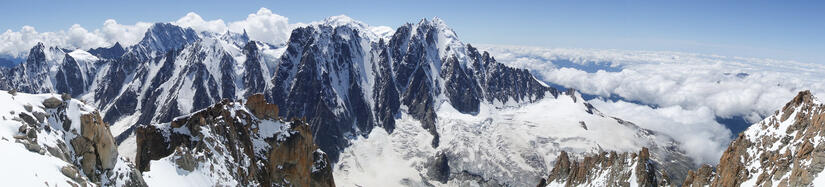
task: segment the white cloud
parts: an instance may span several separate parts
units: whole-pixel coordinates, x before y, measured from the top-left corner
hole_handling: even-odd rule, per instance
[[[532,70],[542,80],[567,87],[575,88],[584,93],[605,97],[616,96],[646,104],[659,106],[655,108],[624,102],[615,102],[591,100],[597,108],[608,114],[635,122],[640,126],[665,133],[675,138],[683,143],[683,147],[692,157],[712,163],[718,160],[718,155],[726,146],[730,133],[716,122],[716,117],[743,117],[751,122],[756,122],[780,108],[802,90],[810,90],[820,98],[825,98],[825,72],[825,65],[766,59],[747,58],[672,52],[577,49],[551,49],[532,47],[479,45],[482,50],[490,51],[499,62]]]
[[[89,31],[77,24],[73,24],[69,29],[66,34],[65,45],[72,46],[79,48],[89,48],[99,46],[108,45],[108,43],[104,38],[97,34],[89,32]]]
[[[291,25],[286,17],[274,13],[270,10],[266,8],[261,8],[255,13],[249,14],[246,19],[227,23],[220,19],[206,21],[199,15],[193,12],[188,13],[183,17],[172,23],[184,27],[190,27],[199,32],[208,31],[206,32],[221,33],[228,31],[239,33],[246,31],[250,39],[260,41],[276,44],[286,42],[292,30],[296,25]]]
[[[766,59],[731,57],[672,52],[566,49],[548,49],[529,47],[501,46],[483,46],[482,49],[490,51],[497,60],[504,63],[533,70],[539,76],[546,81],[577,89],[584,93],[604,96],[617,95],[627,99],[664,107],[677,106],[691,109],[701,107],[709,107],[716,116],[724,117],[741,116],[750,117],[751,122],[757,122],[760,115],[766,116],[779,108],[796,95],[798,91],[809,89],[820,97],[825,96],[825,85],[820,81],[825,80],[825,65]],[[567,60],[580,65],[594,68],[615,67],[622,71],[600,71],[590,72],[577,68],[565,68],[550,61]]]
[[[153,23],[147,22],[138,22],[133,25],[127,25],[119,24],[115,19],[106,19],[101,27],[92,31],[76,24],[67,29],[54,32],[38,32],[33,26],[23,26],[19,31],[8,30],[0,35],[0,54],[17,58],[24,57],[33,46],[40,42],[50,46],[56,46],[69,49],[85,49],[110,46],[118,42],[125,46],[134,45],[142,39],[146,31]],[[295,25],[290,25],[287,18],[273,13],[269,9],[261,8],[256,13],[250,14],[246,19],[226,24],[222,19],[212,20],[205,20],[198,14],[191,12],[171,23],[185,27],[190,27],[199,32],[203,31],[221,33],[228,31],[240,33],[246,31],[251,39],[271,43],[281,43],[286,41]]]
[[[126,25],[118,24],[115,20],[111,19],[107,19],[104,23],[102,28],[100,28],[98,33],[103,37],[111,44],[118,42],[125,46],[133,45],[139,42],[143,37],[146,31],[152,24],[147,22],[139,22],[134,25]]]
[[[245,30],[251,39],[272,43],[282,43],[287,41],[293,27],[288,23],[288,19],[286,17],[274,14],[268,8],[262,8],[253,14],[249,14],[245,20],[230,23],[228,26],[229,30],[233,32],[241,33]]]
[[[195,30],[200,32],[203,31],[218,33],[223,33],[227,31],[227,27],[223,20],[219,19],[216,20],[206,21],[199,15],[193,12],[189,12],[183,17],[172,23],[179,26],[184,27],[190,27]]]
[[[287,42],[292,29],[303,24],[297,24],[293,25],[288,22],[288,18],[274,13],[270,10],[266,8],[261,8],[255,13],[249,14],[246,19],[227,23],[220,19],[212,20],[204,20],[199,14],[192,12],[188,13],[183,17],[171,23],[179,26],[186,27],[190,27],[199,32],[204,32],[223,33],[227,31],[238,33],[242,33],[246,31],[250,39],[275,44]]]
[[[55,32],[38,32],[33,26],[23,26],[20,30],[16,31],[8,30],[0,35],[0,54],[8,55],[12,57],[19,58],[25,57],[31,47],[41,42],[49,46],[57,46],[69,49],[87,49],[106,46],[110,46],[117,42],[121,42],[124,45],[131,45],[137,43],[143,36],[145,31],[152,24],[148,23],[140,22],[134,25],[124,25],[118,24],[115,20],[109,19],[104,22],[103,27],[91,31],[77,24],[72,25],[69,29]]]
[[[103,22],[102,27],[91,31],[77,24],[73,25],[68,29],[55,32],[37,32],[34,27],[26,26],[17,31],[8,30],[0,35],[0,55],[9,55],[13,57],[24,57],[37,42],[42,42],[49,46],[56,46],[69,49],[85,49],[110,46],[118,42],[125,46],[130,46],[139,42],[143,37],[146,31],[153,23],[147,22],[138,22],[133,25],[127,25],[119,24],[115,19],[108,19]],[[190,12],[171,23],[179,26],[191,28],[199,32],[209,32],[221,34],[228,31],[238,33],[246,31],[250,39],[275,44],[286,43],[293,29],[309,25],[304,23],[290,24],[287,17],[276,14],[266,8],[261,8],[256,12],[248,15],[245,19],[226,23],[223,19],[206,20],[195,12]],[[385,26],[375,26],[366,28],[378,37],[389,38],[395,30]]]
[[[650,108],[652,107],[621,101],[607,101],[596,99],[588,101],[601,111],[610,115],[619,116],[623,119],[633,122],[641,127],[659,132],[669,136],[680,142],[683,149],[691,158],[696,158],[696,161],[702,163],[717,163],[720,157],[730,141],[731,132],[723,126],[715,121],[713,112],[707,107],[701,107],[694,109],[685,109],[679,106],[673,106],[661,108]]]

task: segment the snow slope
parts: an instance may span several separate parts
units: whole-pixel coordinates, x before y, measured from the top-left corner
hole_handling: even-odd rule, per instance
[[[45,184],[49,186],[62,186],[89,185],[96,186],[90,181],[95,180],[107,186],[119,186],[126,185],[135,181],[129,181],[134,170],[133,165],[121,157],[116,157],[115,165],[111,169],[95,171],[103,175],[99,179],[85,174],[79,165],[84,158],[76,155],[72,141],[77,138],[81,138],[79,133],[84,132],[81,126],[81,115],[88,115],[96,111],[93,107],[73,99],[64,102],[56,99],[62,96],[55,94],[31,94],[19,93],[11,94],[6,91],[0,91],[0,121],[0,148],[3,152],[0,156],[0,163],[3,167],[0,173],[4,185],[15,186],[37,186]],[[61,102],[63,106],[56,108],[45,107],[44,100],[52,99]]]
[[[588,106],[579,95],[572,96],[563,95],[556,98],[546,98],[537,102],[517,107],[498,108],[485,104],[477,115],[462,114],[446,104],[442,104],[439,110],[438,130],[443,142],[438,148],[431,148],[427,143],[433,138],[413,119],[407,115],[402,115],[395,131],[391,134],[381,131],[374,131],[366,138],[354,140],[351,146],[343,151],[341,159],[335,167],[334,175],[338,183],[344,186],[381,186],[387,184],[414,186],[429,184],[440,186],[460,186],[492,184],[510,186],[533,186],[552,169],[555,157],[563,150],[577,156],[598,153],[602,151],[633,152],[643,147],[653,147],[653,154],[664,159],[667,154],[682,154],[665,151],[672,141],[669,137],[655,134],[624,121],[604,115]],[[447,154],[450,179],[444,182],[435,181],[430,175],[438,169],[432,166],[439,154]],[[392,172],[387,172],[387,168],[393,168]]]

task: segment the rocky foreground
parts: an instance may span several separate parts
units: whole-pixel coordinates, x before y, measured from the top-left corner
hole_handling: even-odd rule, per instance
[[[87,186],[146,186],[141,174],[132,164],[118,154],[116,145],[108,124],[104,123],[98,111],[82,102],[66,95],[46,94],[33,95],[11,91],[0,91],[0,117],[0,151],[0,165],[4,168],[0,173],[5,185],[12,186],[54,185]]]
[[[118,153],[114,138],[97,110],[67,95],[45,94],[32,95],[13,91],[1,91],[0,100],[4,106],[0,108],[0,149],[0,165],[4,167],[0,172],[5,184],[11,186],[159,186],[182,183],[198,186],[334,186],[331,166],[326,154],[313,143],[313,136],[308,125],[299,119],[288,121],[278,118],[278,107],[265,101],[262,95],[254,95],[245,101],[233,102],[226,100],[190,115],[177,118],[171,123],[144,125],[138,127],[136,165]]]
[[[808,186],[825,185],[825,177],[821,174],[825,166],[825,109],[825,105],[808,91],[802,91],[781,109],[762,121],[753,125],[735,139],[723,154],[718,165],[714,166],[706,165],[688,172],[682,186]],[[539,186],[677,186],[670,179],[662,167],[656,167],[661,164],[650,159],[647,149],[643,149],[640,153],[622,154],[603,152],[597,155],[584,157],[581,161],[571,160],[565,152],[556,159],[555,166],[548,177],[540,182]]]
[[[234,102],[226,100],[190,115],[177,118],[170,123],[139,126],[136,130],[137,140],[137,168],[145,173],[148,184],[169,184],[168,181],[184,181],[191,180],[196,176],[202,176],[207,181],[199,181],[205,185],[248,186],[334,186],[331,164],[326,154],[313,143],[313,136],[308,125],[297,118],[287,122],[278,117],[278,107],[265,101],[263,95],[252,95],[246,101]],[[179,170],[183,170],[185,174],[180,174]]]

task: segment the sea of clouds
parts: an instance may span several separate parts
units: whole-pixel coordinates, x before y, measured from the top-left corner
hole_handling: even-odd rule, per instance
[[[717,122],[717,118],[742,117],[750,123],[757,122],[780,108],[802,90],[810,90],[819,98],[825,98],[825,65],[821,64],[769,59],[746,58],[674,52],[579,49],[554,49],[535,47],[491,45],[480,45],[480,49],[488,51],[499,61],[512,66],[530,69],[543,81],[570,88],[574,88],[583,93],[602,97],[588,101],[602,112],[631,121],[642,127],[661,132],[677,139],[689,155],[706,163],[716,163],[731,139],[731,131]],[[621,100],[601,99],[613,97]]]

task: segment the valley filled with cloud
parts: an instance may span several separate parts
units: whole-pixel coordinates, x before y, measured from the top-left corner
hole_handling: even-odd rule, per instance
[[[517,67],[530,69],[541,80],[560,87],[573,88],[593,98],[588,101],[604,113],[631,121],[642,127],[654,130],[671,136],[683,143],[683,147],[693,158],[699,158],[706,163],[715,163],[733,137],[743,129],[740,124],[722,124],[735,118],[742,119],[743,123],[752,124],[771,114],[802,90],[809,89],[820,98],[825,98],[825,73],[825,65],[770,59],[748,58],[675,52],[583,49],[554,49],[535,47],[491,45],[480,45],[480,49],[488,51],[500,62]]]

